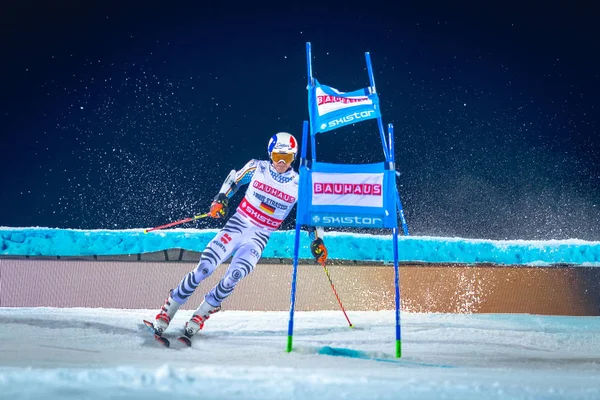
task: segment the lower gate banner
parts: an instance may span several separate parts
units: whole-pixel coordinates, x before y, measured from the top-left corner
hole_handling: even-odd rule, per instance
[[[334,226],[364,228],[397,228],[396,203],[395,171],[385,169],[386,163],[364,164],[351,165],[347,164],[335,164],[314,162],[310,168],[303,165],[300,169],[300,188],[297,217],[301,224],[315,226]]]

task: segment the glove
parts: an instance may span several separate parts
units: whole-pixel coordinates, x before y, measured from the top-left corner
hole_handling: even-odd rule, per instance
[[[228,200],[227,196],[223,193],[219,193],[214,199],[214,200],[211,204],[209,215],[213,218],[219,219],[220,218],[224,218],[227,216],[229,208],[228,205]]]
[[[323,241],[321,238],[317,238],[311,242],[310,248],[313,256],[318,263],[323,264],[326,262],[328,253]]]

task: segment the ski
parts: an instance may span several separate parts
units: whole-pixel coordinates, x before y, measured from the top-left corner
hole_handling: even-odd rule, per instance
[[[189,337],[185,335],[179,336],[177,340],[182,343],[188,347],[191,347],[192,345],[192,343]]]
[[[157,333],[152,322],[143,319],[143,322],[148,331],[153,335],[154,339],[162,345],[166,347],[171,347],[170,340],[163,336]],[[177,341],[181,343],[187,347],[191,347],[192,345],[191,338],[185,334],[185,331],[182,335],[177,338]]]
[[[165,347],[170,347],[170,341],[166,338],[157,333],[157,332],[152,322],[146,320],[142,320],[145,326],[151,334],[153,334],[155,340]]]

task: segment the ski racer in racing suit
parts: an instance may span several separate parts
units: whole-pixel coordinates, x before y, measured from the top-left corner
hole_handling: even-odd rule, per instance
[[[280,132],[271,138],[268,145],[269,160],[251,160],[239,171],[232,170],[226,179],[211,205],[210,216],[214,218],[225,218],[228,213],[228,201],[241,185],[249,184],[246,192],[235,213],[203,251],[199,262],[195,269],[186,274],[176,288],[172,290],[156,317],[154,327],[156,334],[161,335],[167,327],[177,311],[190,297],[201,282],[212,274],[217,267],[235,253],[226,272],[222,278],[205,296],[203,301],[185,326],[185,335],[191,337],[201,329],[210,315],[220,310],[221,304],[233,291],[238,283],[253,271],[271,235],[283,222],[290,212],[297,200],[298,192],[298,174],[292,167],[298,148],[296,140],[290,133]],[[310,246],[312,254],[319,263],[324,263],[327,258],[327,250],[323,241],[323,228],[308,227],[312,241]]]

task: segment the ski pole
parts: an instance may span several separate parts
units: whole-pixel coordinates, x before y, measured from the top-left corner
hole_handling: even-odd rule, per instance
[[[349,325],[350,328],[354,328],[353,324],[351,322],[348,317],[340,299],[335,288],[327,268],[325,262],[322,262],[321,265],[322,265],[330,283],[337,300]]]
[[[192,217],[181,220],[156,227],[149,229],[145,229],[144,232],[145,234],[151,231],[162,229],[189,222],[199,219],[201,219],[209,216],[209,213],[206,213],[198,215]]]

